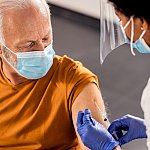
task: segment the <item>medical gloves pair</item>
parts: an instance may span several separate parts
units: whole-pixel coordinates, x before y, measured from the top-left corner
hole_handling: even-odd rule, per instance
[[[81,110],[78,114],[77,123],[77,130],[81,138],[81,139],[85,146],[86,146],[92,150],[113,150],[117,145],[121,145],[120,146],[131,141],[135,139],[141,138],[145,138],[147,137],[146,132],[146,127],[145,127],[143,119],[129,115],[127,115],[121,118],[114,121],[113,122],[108,129],[108,132],[107,130],[103,125],[99,123],[94,119],[92,117],[89,109],[86,109],[83,113]],[[120,137],[120,134],[118,141],[114,139],[112,135],[110,135],[114,132],[123,131],[121,130],[127,131],[125,134]]]

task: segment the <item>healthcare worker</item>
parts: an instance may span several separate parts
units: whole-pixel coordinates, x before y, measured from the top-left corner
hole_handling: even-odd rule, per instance
[[[137,0],[121,0],[108,0],[108,2],[105,0],[100,0],[101,4],[100,7],[101,11],[100,26],[101,24],[100,31],[100,50],[101,62],[103,62],[106,56],[115,48],[125,43],[130,44],[131,53],[135,56],[134,49],[141,53],[150,53],[150,11],[146,7],[150,5],[148,0],[137,1]],[[141,100],[141,104],[144,114],[144,119],[143,119],[129,115],[124,116],[116,120],[111,123],[107,130],[99,123],[94,119],[92,117],[89,109],[86,109],[83,113],[81,110],[78,114],[77,122],[78,132],[84,144],[93,150],[111,150],[114,148],[110,146],[114,141],[112,143],[112,138],[113,136],[116,142],[119,141],[119,145],[121,146],[135,139],[143,138],[147,138],[147,145],[149,150],[150,150],[150,78],[143,92]],[[124,134],[120,134],[116,139],[114,134],[123,130],[127,132]]]

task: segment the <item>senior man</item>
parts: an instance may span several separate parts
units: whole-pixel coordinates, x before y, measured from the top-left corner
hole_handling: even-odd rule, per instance
[[[94,101],[97,101],[97,103],[103,112],[105,112],[104,106],[98,84],[97,77],[80,63],[66,56],[61,57],[56,55],[52,45],[53,43],[52,31],[49,8],[45,0],[0,0],[0,149],[14,150],[19,149],[43,149],[62,150],[87,149],[82,143],[76,131],[76,124],[77,114],[79,110],[84,110],[86,107],[90,109],[95,119],[105,125],[105,123],[99,113],[98,109],[95,108]]]

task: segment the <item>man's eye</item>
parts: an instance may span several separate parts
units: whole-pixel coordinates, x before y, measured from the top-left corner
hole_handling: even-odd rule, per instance
[[[30,48],[34,46],[35,44],[35,42],[32,42],[24,46],[26,48]]]
[[[49,39],[47,38],[43,38],[42,41],[47,41]]]

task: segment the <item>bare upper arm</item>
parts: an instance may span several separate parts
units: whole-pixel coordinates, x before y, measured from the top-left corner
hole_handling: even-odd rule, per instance
[[[106,127],[107,127],[106,122],[105,122],[100,114],[100,113],[97,107],[95,106],[94,101],[96,101],[98,105],[101,110],[101,111],[105,113],[105,108],[103,100],[101,94],[100,90],[98,88],[95,83],[91,83],[87,85],[81,92],[76,99],[72,106],[72,117],[75,129],[75,130],[77,129],[76,124],[76,123],[78,112],[82,110],[83,111],[87,108],[89,108],[91,111],[91,113],[94,119],[95,119],[99,122],[101,123]],[[86,149],[85,145],[84,147],[79,137],[78,132],[77,134],[79,141],[81,149]]]

